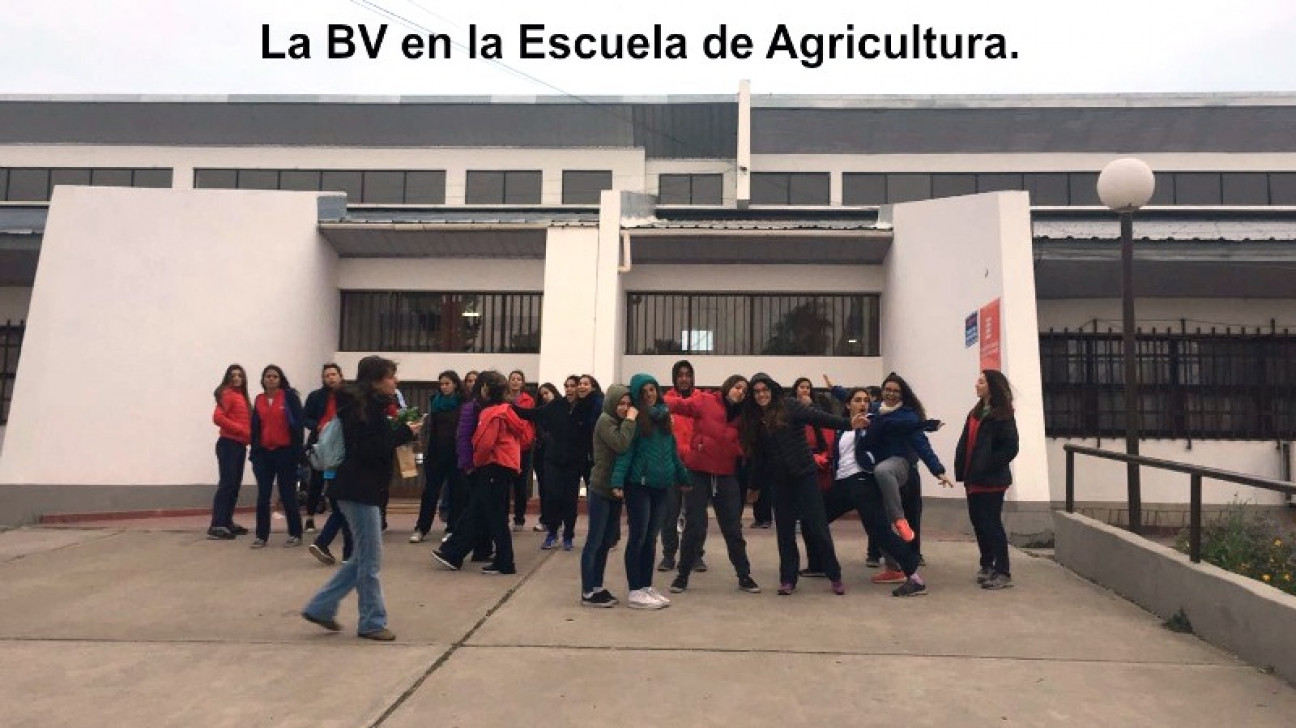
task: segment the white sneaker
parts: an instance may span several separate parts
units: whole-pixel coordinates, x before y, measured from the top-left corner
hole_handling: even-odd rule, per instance
[[[414,544],[422,543],[424,541],[425,535],[422,531],[415,529],[409,538],[409,543]]]
[[[628,598],[628,607],[635,609],[643,609],[654,610],[663,608],[665,605],[657,600],[645,590],[634,590],[629,593]]]
[[[662,606],[670,606],[672,602],[669,598],[659,592],[653,587],[650,586],[642,590],[662,604]]]

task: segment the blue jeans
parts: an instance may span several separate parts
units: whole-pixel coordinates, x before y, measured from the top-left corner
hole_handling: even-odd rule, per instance
[[[217,489],[213,499],[212,517],[210,527],[233,528],[233,517],[244,472],[244,465],[246,461],[247,447],[231,439],[222,437],[216,441],[215,451],[218,462],[219,478]]]
[[[602,586],[609,551],[619,538],[622,501],[591,491],[587,497],[588,521],[586,540],[581,555],[581,582],[582,594],[587,594]]]
[[[343,560],[349,560],[354,548],[353,538],[344,516],[338,506],[338,501],[330,497],[331,510],[328,518],[314,540],[315,544],[327,550],[339,532],[343,535]]]
[[[298,450],[290,447],[259,451],[252,464],[258,487],[255,534],[257,539],[267,540],[271,532],[270,509],[272,490],[277,482],[281,504],[284,509],[289,536],[300,538],[303,532],[297,495]]]
[[[367,634],[386,628],[387,616],[379,576],[382,558],[381,519],[379,507],[340,499],[337,503],[352,531],[355,542],[355,548],[351,559],[341,566],[304,608],[303,612],[321,620],[335,619],[340,602],[353,588],[357,592],[359,616],[358,634]]]
[[[652,586],[657,541],[665,517],[667,489],[630,483],[625,486],[624,498],[628,521],[628,531],[625,554],[625,566],[629,590],[633,591]]]

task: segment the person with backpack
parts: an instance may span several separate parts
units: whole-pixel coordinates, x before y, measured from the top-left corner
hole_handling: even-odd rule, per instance
[[[313,391],[307,396],[303,409],[307,434],[306,447],[310,447],[318,440],[320,429],[336,416],[336,392],[344,382],[341,368],[337,363],[329,363],[323,365],[321,373],[321,387]],[[312,467],[309,472],[309,477],[307,489],[305,532],[310,533],[315,531],[314,515],[322,512],[323,488],[324,484],[322,472]]]
[[[218,462],[218,486],[213,499],[212,514],[207,536],[210,540],[231,540],[248,532],[246,528],[235,523],[233,518],[244,473],[244,464],[251,437],[251,407],[247,390],[245,370],[239,364],[232,364],[227,367],[221,383],[214,392],[216,403],[212,418],[220,430],[215,449]]]
[[[350,529],[333,493],[332,483],[336,477],[337,469],[345,457],[345,444],[341,423],[334,417],[321,427],[318,439],[307,451],[307,459],[313,471],[320,473],[322,483],[321,490],[328,500],[330,507],[330,514],[324,525],[308,548],[309,553],[324,565],[331,566],[337,562],[329,547],[339,532],[343,537],[343,561],[350,560],[354,547],[354,540]]]
[[[314,596],[300,613],[305,620],[332,631],[343,629],[336,619],[340,601],[353,589],[357,592],[359,617],[357,633],[360,638],[382,641],[392,641],[396,637],[387,626],[387,615],[379,577],[382,555],[380,504],[385,501],[392,476],[396,448],[416,438],[422,428],[422,422],[403,423],[389,416],[397,384],[395,361],[370,355],[360,361],[355,383],[340,396],[338,416],[345,452],[332,486],[337,502],[354,534],[355,548],[353,555]],[[331,433],[323,432],[320,440],[327,439]]]

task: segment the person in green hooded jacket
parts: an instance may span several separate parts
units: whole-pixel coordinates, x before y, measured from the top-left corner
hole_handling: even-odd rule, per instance
[[[630,380],[629,397],[637,412],[635,437],[628,450],[617,458],[610,482],[613,489],[621,489],[628,520],[628,534],[625,553],[625,565],[629,589],[628,604],[631,608],[658,609],[670,605],[670,600],[652,587],[657,542],[665,515],[667,490],[671,488],[689,489],[691,481],[690,474],[679,456],[671,428],[671,415],[662,399],[657,380],[646,374],[637,374]]]
[[[581,555],[581,605],[592,607],[614,607],[619,602],[603,585],[607,556],[612,545],[618,540],[623,497],[622,488],[612,488],[611,477],[617,457],[629,450],[636,434],[637,410],[631,405],[628,387],[615,383],[609,387],[603,402],[602,411],[594,427],[592,449],[592,468],[587,496],[588,524],[587,537]]]

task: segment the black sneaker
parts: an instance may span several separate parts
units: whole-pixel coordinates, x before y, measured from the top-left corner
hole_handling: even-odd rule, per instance
[[[497,565],[492,563],[482,568],[482,573],[488,575],[511,575],[516,574],[516,568],[502,568]]]
[[[865,567],[875,569],[880,567],[881,563],[880,558],[873,558],[869,557],[871,558],[866,558]]]
[[[336,564],[336,559],[327,547],[313,542],[308,548],[309,553],[311,554],[324,565],[330,566]]]
[[[684,575],[677,575],[670,585],[669,589],[671,593],[682,593],[686,591],[688,587],[688,577]]]
[[[600,608],[608,608],[615,607],[619,602],[612,594],[605,589],[600,589],[588,596],[582,595],[581,602],[581,606]]]
[[[663,557],[657,566],[657,570],[662,572],[674,570],[676,567],[676,561],[674,555],[663,555]]]
[[[1012,578],[1008,575],[996,572],[990,576],[987,580],[981,583],[981,588],[989,590],[995,590],[1009,588],[1013,587]]]
[[[826,574],[821,570],[807,568],[799,571],[798,573],[800,577],[825,578]]]
[[[452,571],[456,571],[460,569],[460,565],[453,563],[438,549],[431,551],[432,558],[445,568]]]
[[[232,540],[235,538],[235,534],[229,529],[225,527],[212,527],[207,530],[206,535],[208,540]]]
[[[309,517],[305,520],[304,527],[304,531],[308,533],[312,533],[316,531],[315,523],[313,517]]]
[[[976,574],[975,581],[978,585],[982,585],[990,579],[994,574],[993,570],[989,568],[981,568]]]
[[[891,592],[894,597],[902,597],[921,596],[927,594],[927,589],[925,585],[916,581],[911,577]]]
[[[234,523],[230,529],[232,533],[236,536],[241,536],[249,534],[249,529],[236,523]]]
[[[701,556],[699,556],[693,568],[693,571],[701,573],[708,571],[708,567],[704,561]]]
[[[491,562],[494,558],[494,554],[489,553],[487,554],[472,554],[470,562],[481,563]]]
[[[758,584],[748,575],[746,576],[740,576],[738,579],[738,586],[740,590],[749,593],[760,593],[761,590]]]

